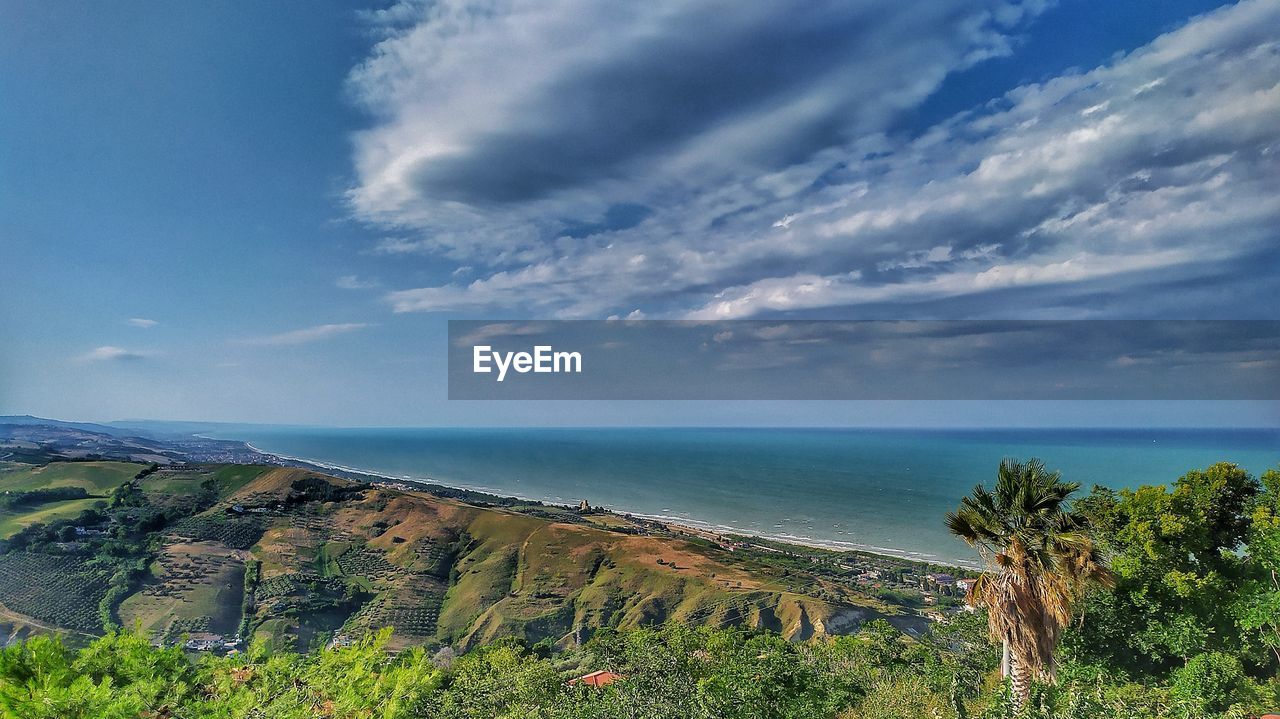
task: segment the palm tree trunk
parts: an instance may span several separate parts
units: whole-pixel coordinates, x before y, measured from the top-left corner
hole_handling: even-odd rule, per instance
[[[1016,657],[1011,657],[1010,675],[1012,700],[1015,711],[1020,711],[1029,703],[1032,677],[1030,668]]]
[[[1280,577],[1277,576],[1277,571],[1273,568],[1270,573],[1273,584],[1277,592],[1280,592]],[[1280,662],[1280,645],[1273,645],[1272,648],[1277,658],[1277,661]],[[1280,627],[1277,627],[1273,622],[1272,626],[1273,632],[1277,635],[1277,639],[1280,639]]]
[[[1010,645],[1007,638],[1003,640],[1003,644],[1001,666],[1001,678],[1004,679],[1009,677],[1010,671]]]

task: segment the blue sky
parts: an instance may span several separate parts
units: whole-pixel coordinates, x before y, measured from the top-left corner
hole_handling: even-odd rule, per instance
[[[989,407],[960,404],[491,404],[445,402],[445,320],[457,318],[1276,318],[1279,209],[1274,189],[1280,155],[1280,4],[1273,2],[977,2],[751,3],[675,0],[621,6],[576,0],[351,5],[334,3],[214,5],[0,2],[0,243],[5,269],[0,291],[0,410],[82,419],[149,418],[342,424],[735,423],[991,423]],[[1270,404],[1102,405],[1017,407],[1020,423],[1274,424]]]

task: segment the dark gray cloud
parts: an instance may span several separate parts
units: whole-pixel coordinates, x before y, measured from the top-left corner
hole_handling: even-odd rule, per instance
[[[433,244],[455,248],[475,241],[462,222],[477,217],[465,207],[486,210],[556,197],[567,214],[587,221],[615,203],[650,203],[693,173],[707,180],[774,171],[811,158],[813,153],[883,129],[899,112],[919,104],[951,71],[1008,50],[1007,33],[1041,8],[1044,0],[941,0],[908,8],[892,0],[740,3],[729,0],[670,0],[605,7],[585,0],[509,0],[486,2],[450,0],[388,12],[387,37],[351,76],[352,94],[382,120],[357,138],[358,185],[350,195],[357,212],[368,219],[430,230]],[[561,217],[546,203],[525,215],[507,207],[523,221]],[[525,235],[488,232],[488,245],[529,239]]]
[[[740,4],[705,3],[676,7],[660,21],[662,26],[627,43],[626,51],[569,69],[561,76],[551,78],[540,92],[517,103],[510,113],[519,120],[476,135],[457,152],[420,160],[410,172],[411,184],[423,197],[479,205],[537,200],[563,190],[607,180],[621,180],[668,157],[685,143],[808,102],[821,107],[773,127],[766,137],[747,138],[731,161],[767,169],[806,160],[812,152],[846,142],[857,133],[878,129],[893,111],[922,98],[918,93],[876,98],[885,89],[878,73],[902,71],[909,63],[932,68],[931,86],[969,49],[970,38],[929,47],[916,40],[902,43],[921,27],[934,38],[963,37],[964,23],[973,23],[974,11],[966,5],[942,2],[918,5],[909,16],[888,2],[816,2],[747,9],[749,23],[730,18],[744,11]]]

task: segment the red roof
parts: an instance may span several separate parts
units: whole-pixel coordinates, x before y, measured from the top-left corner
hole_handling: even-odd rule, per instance
[[[568,681],[568,685],[587,685],[597,687],[602,687],[623,678],[621,675],[605,670],[599,670]]]

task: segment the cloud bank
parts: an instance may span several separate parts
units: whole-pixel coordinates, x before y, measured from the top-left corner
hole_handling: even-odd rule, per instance
[[[627,10],[574,0],[510,1],[403,6],[381,17],[385,38],[350,78],[351,91],[377,121],[356,138],[357,183],[348,194],[355,215],[392,233],[377,251],[466,264],[476,279],[388,292],[386,300],[397,311],[521,311],[563,317],[647,316],[729,318],[775,313],[890,307],[901,313],[947,314],[940,301],[964,299],[980,314],[1026,316],[1198,315],[1205,284],[1275,282],[1257,269],[1275,258],[1280,199],[1273,189],[1280,165],[1280,3],[1247,1],[1206,15],[1104,66],[1024,86],[909,139],[890,133],[895,118],[933,94],[948,74],[1011,50],[1010,36],[1042,9],[1040,3],[810,3],[806,7],[660,1]],[[1244,316],[1270,312],[1247,291],[1214,301]],[[1189,288],[1156,301],[1150,288],[1172,284]]]

